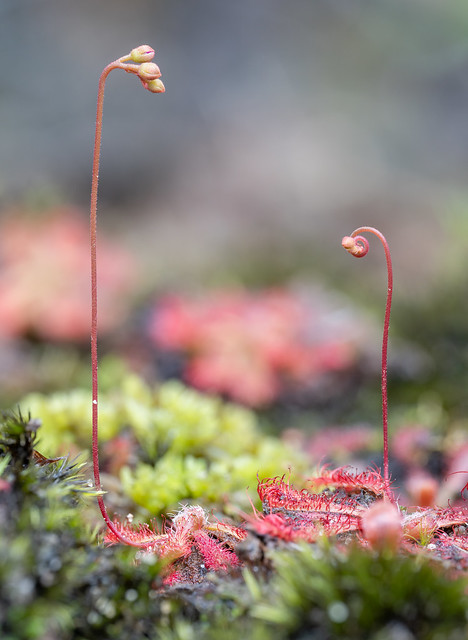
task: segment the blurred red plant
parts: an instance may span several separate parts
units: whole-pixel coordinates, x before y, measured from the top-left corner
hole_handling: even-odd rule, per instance
[[[363,538],[373,549],[381,551],[391,550],[396,551],[400,545],[403,537],[402,516],[400,510],[393,504],[387,501],[380,500],[371,505],[362,516],[360,524]]]
[[[286,429],[282,435],[283,439],[293,446],[307,453],[312,462],[319,463],[326,458],[338,463],[349,459],[350,454],[374,450],[378,436],[375,429],[368,425],[353,425],[348,427],[338,427],[328,426],[321,428],[311,435],[306,434],[302,430],[295,428]]]
[[[269,404],[275,400],[287,384],[309,384],[325,373],[349,369],[355,363],[360,345],[353,333],[340,330],[330,318],[331,312],[320,295],[316,300],[309,301],[294,293],[283,289],[271,289],[259,292],[250,292],[242,290],[214,292],[204,297],[171,296],[161,299],[155,307],[150,322],[149,333],[157,348],[163,351],[181,352],[189,359],[183,376],[187,382],[203,390],[220,393],[249,406],[258,407]]]
[[[393,433],[391,449],[393,456],[402,463],[409,466],[415,466],[423,464],[434,444],[435,438],[434,434],[429,428],[416,424],[405,424]]]
[[[69,207],[58,207],[41,216],[28,215],[20,211],[7,212],[0,225],[0,338],[18,337],[30,334],[45,340],[78,341],[89,339],[89,319],[91,311],[89,299],[89,232],[86,220],[79,211]],[[108,331],[121,321],[127,309],[129,294],[135,281],[136,269],[135,263],[130,254],[114,242],[103,240],[100,244],[100,271],[99,276],[104,292],[101,300],[100,323],[103,330]]]

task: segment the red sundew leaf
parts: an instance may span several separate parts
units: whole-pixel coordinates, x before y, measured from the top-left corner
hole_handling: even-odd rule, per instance
[[[309,485],[313,488],[327,486],[331,486],[342,489],[348,492],[353,492],[363,490],[374,494],[376,497],[383,496],[385,491],[385,482],[379,470],[367,469],[359,473],[353,473],[346,471],[346,467],[342,467],[332,470],[323,467],[319,475],[308,480]]]
[[[183,581],[183,577],[180,571],[173,571],[164,577],[163,581],[163,585],[166,586],[172,586],[182,581]]]
[[[459,549],[468,553],[468,535],[455,535],[451,536],[445,532],[442,532],[437,535],[436,541],[445,546],[453,546]]]
[[[189,554],[191,550],[191,530],[182,526],[171,528],[164,526],[161,532],[145,524],[131,525],[114,521],[114,525],[118,532],[126,539],[150,552],[152,552],[163,558],[172,560]],[[112,531],[108,530],[105,537],[105,543],[110,544],[120,543],[120,541]]]
[[[301,540],[308,542],[314,542],[321,536],[331,536],[359,529],[359,518],[345,514],[329,513],[302,512],[292,515],[274,513],[258,516],[253,522],[253,527],[258,535],[268,535],[289,542]]]
[[[436,555],[440,558],[450,563],[455,574],[468,569],[468,536],[464,535],[451,535],[441,531],[431,542],[430,548],[435,550]]]
[[[436,504],[436,499],[439,488],[439,482],[425,471],[413,470],[405,481],[405,488],[413,505],[417,505],[420,507],[428,507],[433,508]]]
[[[207,524],[205,528],[208,531],[210,531],[222,536],[222,537],[226,535],[233,538],[238,541],[244,540],[247,536],[247,531],[243,528],[232,525],[218,521],[214,524]]]
[[[308,536],[313,535],[317,538],[320,535],[332,536],[349,531],[353,531],[358,529],[360,525],[360,515],[350,511],[355,509],[348,503],[341,503],[340,507],[340,511],[333,510],[320,512],[302,512],[291,515],[286,514],[286,520],[292,524],[296,529],[308,531]],[[336,504],[330,503],[330,508],[337,508]]]
[[[206,531],[200,530],[194,533],[193,538],[195,545],[203,557],[207,569],[214,570],[226,570],[231,566],[235,566],[239,564],[239,560],[234,552],[216,540],[210,537]]]
[[[257,491],[266,512],[275,512],[275,510],[281,510],[282,512],[299,511],[315,512],[317,515],[323,513],[328,514],[332,513],[343,514],[347,516],[358,516],[367,508],[360,504],[353,497],[345,498],[322,493],[316,494],[312,494],[305,490],[297,490],[284,481],[283,478],[275,477],[276,478],[265,479],[258,483]]]
[[[196,506],[185,506],[174,516],[172,520],[174,528],[169,530],[174,539],[180,542],[185,541],[187,537],[190,537],[194,531],[198,530],[204,527],[208,524],[207,516],[203,508],[195,505]]]
[[[165,535],[153,529],[148,525],[143,523],[138,525],[124,524],[116,520],[114,520],[113,524],[118,533],[134,543],[141,545],[143,548],[156,542]],[[104,540],[106,544],[111,545],[121,543],[118,537],[108,528]]]
[[[258,515],[252,521],[255,532],[260,535],[268,535],[289,542],[297,540],[297,530],[290,524],[286,520],[286,518],[279,514],[272,514]]]
[[[448,508],[432,509],[422,509],[406,515],[403,520],[403,528],[406,537],[417,539],[443,529],[467,524],[468,518],[468,508],[464,507],[459,508],[449,507]]]

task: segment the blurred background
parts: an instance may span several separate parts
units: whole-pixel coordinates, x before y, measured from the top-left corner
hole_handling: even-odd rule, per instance
[[[395,271],[394,333],[415,347],[397,351],[401,376],[393,381],[401,402],[413,402],[429,392],[431,403],[464,416],[468,358],[466,250],[468,215],[466,172],[468,165],[468,5],[450,0],[314,0],[239,0],[235,2],[171,0],[0,0],[1,94],[0,196],[2,221],[9,224],[23,214],[35,223],[58,206],[87,223],[97,83],[100,71],[108,63],[143,42],[154,46],[167,93],[154,96],[142,90],[137,80],[122,73],[111,74],[106,88],[99,208],[100,233],[131,254],[138,277],[130,284],[117,278],[115,288],[131,292],[134,308],[143,308],[145,298],[166,291],[240,285],[259,287],[306,279],[347,294],[358,307],[367,308],[380,323],[385,292],[384,258],[378,243],[365,261],[354,261],[340,248],[340,238],[362,224],[380,227],[392,247]],[[31,321],[7,334],[2,350],[2,374],[6,385],[21,370],[17,350],[12,354],[12,336],[21,341],[74,340],[49,328],[60,311],[56,302],[45,316],[46,331],[34,325],[37,309],[53,294],[35,284],[35,298],[22,297]],[[61,250],[37,225],[31,238],[17,232],[15,249],[2,229],[12,262],[43,244],[46,254],[57,259]],[[63,356],[45,357],[42,351],[35,361],[36,374],[28,386],[41,385],[60,361],[60,382],[74,380],[63,372]],[[14,399],[24,392],[19,378],[4,398]],[[7,300],[11,286],[18,292],[13,276],[0,290]],[[370,412],[378,420],[378,399]],[[120,310],[110,314],[119,326]],[[417,354],[406,363],[404,353]],[[77,271],[70,270],[68,287]],[[64,313],[74,314],[72,303]]]

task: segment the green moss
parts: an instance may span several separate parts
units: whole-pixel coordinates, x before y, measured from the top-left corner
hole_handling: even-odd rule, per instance
[[[125,547],[102,548],[87,524],[88,504],[95,494],[83,473],[83,464],[66,461],[35,463],[34,448],[41,435],[37,420],[11,415],[0,417],[0,637],[4,640],[96,640],[100,639],[165,640],[234,640],[242,636],[251,640],[332,640],[340,638],[348,640],[464,640],[467,636],[467,577],[453,579],[442,564],[425,557],[373,553],[365,549],[324,541],[323,545],[289,545],[279,552],[256,540],[263,554],[242,575],[210,575],[203,584],[161,589],[160,566],[154,556],[146,555],[136,564],[136,549]],[[179,455],[179,461],[190,467],[192,477],[203,485],[206,459]]]
[[[73,609],[68,601],[68,582],[73,583],[86,561],[86,554],[82,554],[77,547],[90,537],[80,511],[84,500],[93,493],[81,473],[82,465],[64,460],[52,464],[38,465],[32,461],[38,422],[11,414],[4,416],[0,428],[1,487],[0,496],[0,621],[1,637],[17,640],[56,637],[73,623]]]
[[[248,570],[244,571],[245,582],[231,580],[216,584],[215,594],[207,593],[204,598],[195,594],[186,596],[192,610],[193,619],[191,624],[179,615],[170,628],[158,628],[155,637],[161,640],[214,640],[222,636],[224,640],[234,640],[244,637],[253,640],[407,640],[466,640],[468,629],[467,612],[466,577],[455,579],[449,577],[442,566],[423,556],[377,555],[359,547],[308,545],[304,544],[269,554],[274,564],[274,573],[266,579],[258,579]]]
[[[80,448],[86,448],[88,444],[91,421],[91,392],[83,389],[74,390],[46,395],[35,393],[29,395],[19,403],[22,410],[27,411],[39,418],[42,424],[40,435],[39,449],[43,455],[52,456],[66,452],[72,445],[76,445]],[[100,430],[103,441],[110,439],[119,432],[120,426],[117,411],[105,396],[100,404]]]
[[[181,500],[187,499],[211,503],[218,502],[228,495],[245,506],[247,502],[246,488],[255,486],[257,474],[266,477],[286,472],[290,466],[298,473],[306,469],[306,460],[300,453],[289,448],[279,440],[262,434],[254,414],[246,409],[197,392],[178,382],[168,382],[157,388],[151,388],[135,375],[127,375],[118,387],[101,395],[99,411],[100,439],[102,443],[125,431],[130,432],[138,443],[138,463],[131,467],[124,467],[120,475],[124,493],[134,502],[154,515],[175,508]],[[46,456],[55,455],[73,446],[89,450],[91,435],[91,398],[87,391],[75,390],[70,392],[50,395],[32,394],[20,403],[23,410],[29,410],[43,422],[39,448]]]
[[[96,493],[90,488],[81,463],[71,463],[64,459],[57,462],[35,462],[34,449],[37,438],[38,424],[35,420],[12,414],[4,414],[0,419],[0,637],[4,640],[43,640],[48,637],[57,640],[88,640],[133,638],[137,640],[151,637],[158,620],[162,618],[160,602],[155,596],[160,585],[158,580],[160,566],[154,556],[136,565],[134,548],[105,549],[98,545],[96,536],[87,523],[89,501]]]
[[[378,555],[356,547],[343,551],[336,546],[327,548],[303,546],[298,551],[279,554],[275,562],[277,574],[253,610],[253,616],[271,627],[271,638],[345,638],[351,640],[365,638],[376,640],[396,638],[415,638],[419,640],[466,639],[468,630],[467,615],[466,578],[451,580],[442,567],[425,557],[387,554]]]

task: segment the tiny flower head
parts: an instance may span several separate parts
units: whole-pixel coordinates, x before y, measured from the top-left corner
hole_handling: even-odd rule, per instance
[[[163,83],[160,79],[155,79],[147,82],[143,82],[144,87],[153,93],[164,93],[165,91],[165,87]]]
[[[160,70],[157,64],[150,62],[145,62],[139,66],[138,71],[138,75],[140,79],[146,82],[154,80],[160,78],[161,74]]]
[[[438,490],[438,484],[436,479],[424,473],[416,473],[409,477],[406,483],[406,488],[413,502],[420,507],[434,507]]]
[[[387,501],[377,501],[361,516],[361,528],[363,536],[372,548],[380,551],[385,550],[396,550],[401,542],[403,533],[401,515],[397,507],[393,504]]]
[[[130,57],[133,62],[139,63],[143,63],[150,62],[154,58],[155,52],[153,48],[148,45],[140,45],[132,50],[130,53]]]

